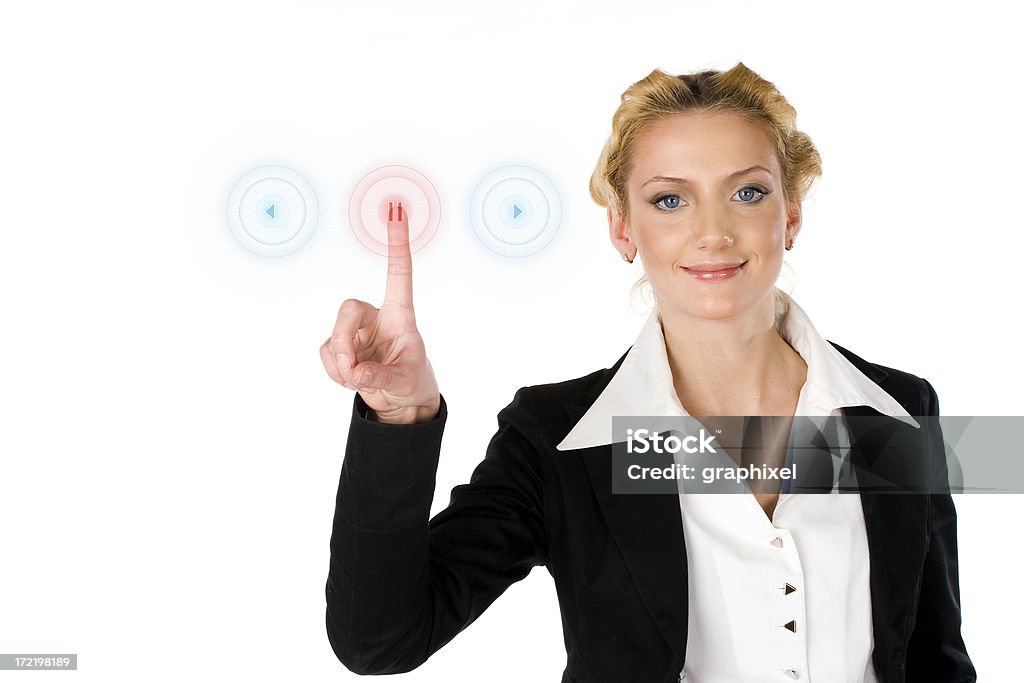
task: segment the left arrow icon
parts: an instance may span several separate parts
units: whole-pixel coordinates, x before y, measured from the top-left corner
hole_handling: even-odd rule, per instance
[[[272,218],[275,218],[275,206],[277,205],[272,204],[266,209],[266,213]]]

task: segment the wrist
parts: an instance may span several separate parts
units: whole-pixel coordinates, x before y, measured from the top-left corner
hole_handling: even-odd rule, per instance
[[[436,418],[440,410],[440,396],[438,395],[426,406],[412,406],[404,407],[394,411],[376,411],[371,408],[367,409],[367,419],[386,424],[418,424],[432,421]]]

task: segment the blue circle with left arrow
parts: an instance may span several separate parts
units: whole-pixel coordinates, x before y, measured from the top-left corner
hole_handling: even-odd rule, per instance
[[[263,178],[249,186],[242,194],[239,203],[239,215],[242,228],[250,239],[265,245],[285,245],[303,232],[306,215],[304,196],[300,189],[287,180],[280,178]]]
[[[262,256],[282,256],[294,252],[306,243],[316,229],[318,214],[318,203],[310,183],[294,170],[277,166],[265,166],[250,171],[236,182],[229,195],[227,217],[231,233],[240,244],[252,252]]]
[[[268,194],[259,201],[257,214],[256,214],[262,224],[269,229],[282,228],[288,224],[289,209],[287,200],[282,196],[275,194]]]

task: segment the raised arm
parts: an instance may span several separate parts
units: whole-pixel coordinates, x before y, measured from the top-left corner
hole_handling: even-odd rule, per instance
[[[387,279],[384,301],[379,309],[366,302],[354,299],[345,300],[339,310],[332,335],[320,348],[320,356],[328,375],[339,384],[358,391],[367,406],[373,411],[371,418],[383,422],[401,424],[426,421],[436,416],[440,402],[439,389],[416,324],[412,293],[412,262],[409,241],[408,215],[401,203],[389,206]]]
[[[407,217],[400,211],[389,224],[388,293],[380,310],[354,299],[343,303],[333,336],[320,348],[324,366],[334,381],[357,390],[337,495],[326,594],[326,625],[330,643],[339,660],[351,671],[362,674],[400,673],[414,669],[473,621],[508,587],[547,560],[542,501],[545,468],[530,435],[536,435],[526,389],[498,414],[498,428],[469,483],[454,488],[448,508],[429,519],[447,407],[439,392],[416,329],[412,306]]]

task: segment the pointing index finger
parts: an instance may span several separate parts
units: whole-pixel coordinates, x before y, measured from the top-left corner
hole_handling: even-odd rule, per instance
[[[407,308],[412,308],[412,263],[409,237],[408,214],[402,201],[389,202],[387,231],[388,239],[388,263],[385,301]]]

